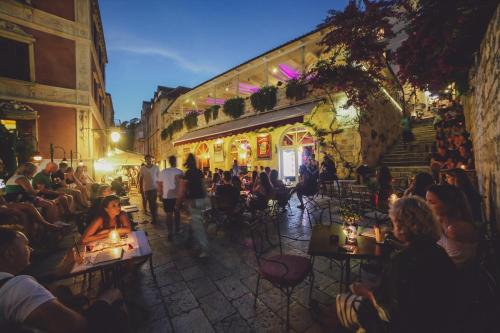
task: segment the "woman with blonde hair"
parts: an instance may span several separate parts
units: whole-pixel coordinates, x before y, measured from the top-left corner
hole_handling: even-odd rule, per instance
[[[390,208],[389,214],[393,225],[395,238],[403,244],[403,249],[391,258],[378,283],[374,288],[370,288],[361,283],[351,284],[351,293],[339,294],[335,304],[328,310],[321,309],[317,303],[312,304],[313,309],[325,313],[318,319],[332,331],[341,326],[355,330],[373,332],[385,330],[393,332],[451,332],[454,314],[456,270],[452,262],[443,249],[435,241],[439,239],[440,229],[431,210],[423,200],[415,196],[398,199]]]

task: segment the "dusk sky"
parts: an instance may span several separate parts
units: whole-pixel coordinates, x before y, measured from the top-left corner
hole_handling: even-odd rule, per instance
[[[174,87],[180,85],[192,87],[226,70],[262,53],[312,30],[325,18],[328,10],[334,8],[343,8],[348,0],[255,0],[251,1],[221,0],[148,0],[139,1],[103,0],[100,4],[109,61],[107,66],[106,85],[107,91],[112,94],[115,112],[115,120],[125,121],[135,117],[140,117],[141,102],[151,98],[158,85]]]

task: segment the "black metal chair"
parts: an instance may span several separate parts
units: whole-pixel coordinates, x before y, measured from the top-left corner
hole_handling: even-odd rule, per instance
[[[254,307],[256,308],[259,289],[260,280],[264,279],[270,282],[274,287],[279,288],[282,293],[286,296],[287,301],[286,324],[286,329],[289,330],[289,317],[291,297],[296,286],[302,283],[308,277],[311,284],[313,283],[314,279],[313,267],[310,258],[296,255],[283,254],[281,242],[281,234],[279,228],[279,222],[275,220],[279,246],[279,254],[272,255],[268,253],[276,246],[266,241],[267,236],[260,230],[264,227],[262,223],[249,223],[249,227],[252,244],[258,266],[258,274],[255,295]],[[267,227],[264,232],[267,234]]]

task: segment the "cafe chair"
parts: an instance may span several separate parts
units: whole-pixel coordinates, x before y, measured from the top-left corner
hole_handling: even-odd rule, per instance
[[[286,329],[289,330],[290,324],[289,314],[290,310],[291,297],[296,286],[302,283],[308,277],[311,284],[313,283],[314,277],[312,266],[310,258],[296,255],[283,254],[281,243],[281,236],[279,230],[279,223],[276,223],[278,234],[279,250],[279,254],[271,255],[270,250],[274,248],[265,240],[265,236],[262,231],[262,224],[259,223],[249,224],[250,235],[252,242],[252,246],[255,253],[258,269],[258,274],[255,295],[254,308],[256,308],[260,281],[262,279],[266,280],[281,291],[285,295],[287,303],[286,314]]]

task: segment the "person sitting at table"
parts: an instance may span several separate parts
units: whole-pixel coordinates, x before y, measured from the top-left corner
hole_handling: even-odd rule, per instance
[[[75,176],[73,167],[69,167],[66,169],[65,176],[65,182],[69,187],[73,186],[80,191],[81,195],[81,200],[87,207],[88,209],[88,202],[90,201],[89,194],[87,187],[82,184],[79,179]]]
[[[91,206],[87,212],[87,219],[88,223],[92,222],[96,217],[103,213],[103,209],[102,202],[105,197],[113,195],[113,192],[110,185],[106,184],[96,184],[98,187],[95,196],[91,202]]]
[[[427,190],[434,182],[433,176],[426,172],[421,172],[416,175],[414,179],[410,185],[405,191],[403,196],[408,197],[406,196],[414,195],[419,197],[425,200]]]
[[[212,180],[211,187],[209,188],[208,189],[209,192],[213,193],[217,192],[216,191],[217,186],[219,186],[221,182],[221,177],[220,173],[214,173]]]
[[[277,200],[278,202],[279,207],[285,208],[285,207],[288,202],[288,196],[289,192],[286,187],[282,180],[279,179],[279,174],[277,170],[273,169],[270,174],[270,180],[273,187],[273,199]]]
[[[5,189],[5,200],[9,203],[31,203],[36,207],[40,207],[43,209],[44,215],[49,222],[54,222],[60,219],[60,217],[57,202],[53,200],[48,200],[38,196],[38,192],[33,187],[30,180],[32,179],[37,169],[36,165],[28,162],[19,166],[12,177],[8,179]]]
[[[248,186],[249,186],[248,188],[252,193],[253,189],[259,181],[259,175],[258,171],[253,170],[251,175],[251,179]]]
[[[305,208],[303,200],[303,196],[310,196],[315,195],[318,191],[318,169],[315,167],[311,157],[307,157],[304,164],[299,168],[299,182],[296,188],[297,196],[300,203],[297,208],[301,209]]]
[[[84,232],[82,236],[81,243],[86,244],[98,240],[107,238],[110,231],[115,229],[120,235],[131,233],[131,225],[127,215],[123,212],[121,212],[120,201],[120,197],[113,195],[105,197],[102,201],[102,207],[103,209],[100,214],[96,217],[94,219]]]
[[[241,177],[236,176],[232,176],[231,181],[231,185],[239,191],[243,190],[242,189],[242,182],[240,178]]]
[[[318,316],[320,322],[333,332],[341,326],[354,330],[361,329],[368,332],[388,331],[393,332],[454,332],[451,328],[455,319],[455,308],[457,289],[457,274],[455,266],[446,253],[436,242],[439,238],[440,229],[429,206],[421,199],[415,196],[401,198],[391,206],[389,214],[394,228],[394,235],[404,246],[400,252],[392,256],[375,287],[369,287],[361,283],[355,283],[350,287],[351,293],[339,294],[334,304],[329,308],[323,308],[316,302],[312,302],[312,309]]]
[[[223,171],[223,176],[222,183],[216,188],[215,195],[215,199],[217,204],[217,208],[223,210],[227,212],[232,213],[239,210],[240,190],[232,185],[231,182],[232,179],[231,172],[227,171]]]
[[[475,188],[466,172],[460,168],[457,168],[446,171],[446,182],[450,185],[458,187],[464,193],[472,213],[473,221],[478,222],[482,220],[481,208],[482,200],[481,196]]]
[[[32,182],[34,188],[38,190],[38,194],[44,198],[50,200],[54,200],[66,215],[71,215],[75,212],[72,207],[73,203],[73,198],[69,195],[59,192],[55,190],[57,186],[53,181],[51,177],[52,173],[57,170],[57,165],[52,162],[48,162],[44,169],[37,173],[33,178]]]
[[[250,198],[248,203],[250,210],[262,210],[266,208],[270,199],[272,198],[273,192],[273,187],[270,181],[268,175],[264,172],[259,173],[259,180],[255,184],[252,190],[252,195]]]
[[[18,275],[30,265],[31,249],[25,235],[20,232],[0,227],[0,332],[15,332],[24,331],[25,327],[33,328],[49,333],[58,332],[129,332],[127,316],[123,308],[123,301],[121,293],[118,289],[111,289],[104,291],[83,315],[66,306],[48,290],[40,284],[32,277],[28,275]]]
[[[117,177],[111,182],[111,188],[114,193],[118,196],[125,196],[126,194],[125,186],[124,184],[121,176]]]
[[[389,196],[393,193],[392,180],[392,176],[388,167],[387,166],[383,166],[378,169],[376,174],[377,184],[377,209],[387,210],[389,207],[389,202],[388,204]]]
[[[443,247],[457,267],[461,269],[470,267],[475,261],[477,257],[477,251],[479,236],[473,224],[473,220],[469,205],[463,192],[457,187],[446,184],[444,185],[432,185],[428,190],[426,196],[427,202],[433,211],[441,227],[442,231],[438,244]]]

